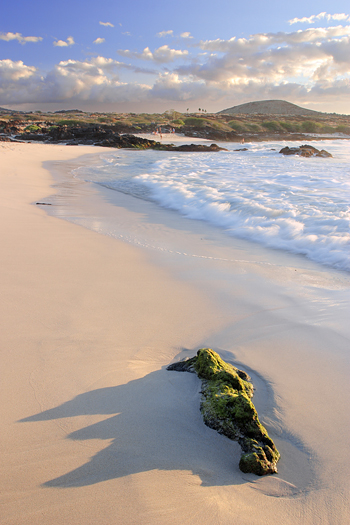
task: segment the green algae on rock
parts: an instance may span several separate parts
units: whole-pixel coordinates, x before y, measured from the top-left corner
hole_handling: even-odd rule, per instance
[[[253,386],[249,381],[249,377],[246,373],[223,361],[217,353],[210,349],[205,348],[198,351],[195,357],[168,366],[166,370],[185,371],[197,374],[202,381],[202,396],[200,408],[206,425],[231,439],[239,442],[243,452],[238,467],[245,473],[253,473],[260,476],[277,472],[277,465],[280,455],[273,442],[268,435],[267,431],[260,423],[257,412],[251,400],[253,393]]]

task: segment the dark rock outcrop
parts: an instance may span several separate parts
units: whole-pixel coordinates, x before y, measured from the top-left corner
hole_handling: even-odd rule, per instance
[[[210,146],[199,144],[188,144],[177,146],[172,145],[174,144],[166,144],[164,145],[160,144],[160,147],[154,149],[158,149],[170,151],[196,152],[222,151],[229,151],[225,148],[219,147],[219,146],[215,144],[211,144]]]
[[[192,144],[177,146],[173,144],[163,144],[154,140],[146,139],[136,135],[130,134],[121,134],[115,131],[114,126],[103,126],[96,124],[97,125],[77,126],[57,125],[42,127],[34,131],[24,131],[18,134],[13,137],[13,133],[18,132],[18,128],[15,126],[7,127],[3,136],[10,136],[9,140],[35,142],[39,141],[53,144],[62,143],[69,145],[95,145],[104,147],[119,148],[146,149],[152,149],[164,151],[207,152],[226,150],[214,144],[208,146],[200,144]]]
[[[223,361],[217,353],[210,349],[200,349],[195,357],[187,360],[169,365],[166,370],[196,373],[202,381],[202,396],[200,408],[206,425],[229,438],[238,441],[243,451],[238,467],[244,472],[262,475],[277,473],[277,463],[280,457],[279,452],[263,426],[260,422],[255,408],[251,400],[253,393],[253,386],[249,381],[249,376],[244,372]]]
[[[0,121],[0,126],[2,133],[11,134],[18,133],[21,125],[23,123],[19,120],[10,120],[8,121]]]
[[[321,157],[325,158],[332,157],[330,153],[325,150],[319,150],[314,147],[310,145],[303,145],[299,147],[293,147],[291,148],[287,146],[281,149],[279,153],[286,155],[296,155],[304,157]]]

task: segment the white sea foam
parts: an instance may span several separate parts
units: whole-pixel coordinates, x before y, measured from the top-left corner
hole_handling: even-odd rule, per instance
[[[102,166],[79,172],[80,176],[108,187],[141,198],[152,200],[160,205],[177,211],[191,219],[204,220],[224,229],[228,234],[257,242],[266,246],[305,255],[315,261],[343,270],[350,271],[350,145],[348,141],[335,140],[317,144],[317,148],[325,148],[333,154],[333,158],[302,158],[282,155],[278,153],[283,144],[260,143],[247,145],[248,151],[235,151],[237,144],[225,144],[231,151],[215,153],[142,152],[122,151],[104,156]]]

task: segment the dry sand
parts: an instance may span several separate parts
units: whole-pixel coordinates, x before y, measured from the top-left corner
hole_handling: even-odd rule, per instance
[[[105,236],[46,214],[45,208],[33,205],[52,193],[50,173],[41,166],[43,161],[55,160],[62,173],[95,157],[76,158],[81,154],[97,155],[99,148],[0,143],[1,233],[1,377],[1,525],[178,524],[344,524],[349,522],[349,330],[345,320],[349,302],[349,279],[341,273],[323,270],[301,258],[271,253],[245,243],[226,242],[216,230],[157,209],[150,204],[121,195],[99,194],[88,185],[80,184],[75,197],[61,187],[61,209],[55,213],[66,217],[76,206],[90,218],[74,219],[99,232],[102,217],[129,231],[125,239],[137,239],[133,244]],[[204,346],[214,347],[225,358],[237,362],[251,374],[257,390],[254,400],[263,421],[282,454],[277,476],[263,478],[243,474],[238,470],[239,446],[204,426],[199,410],[199,382],[194,375],[166,372],[165,365]],[[171,235],[172,251],[167,244]]]

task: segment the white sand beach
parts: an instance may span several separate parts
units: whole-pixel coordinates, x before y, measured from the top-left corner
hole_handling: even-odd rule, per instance
[[[1,259],[1,399],[0,428],[1,442],[0,495],[2,525],[133,525],[203,525],[320,524],[343,525],[350,522],[349,489],[350,330],[348,324],[350,279],[347,273],[321,267],[301,257],[262,248],[249,242],[227,238],[215,228],[198,221],[192,221],[139,199],[71,179],[70,170],[87,162],[96,162],[104,147],[0,143]],[[210,347],[251,375],[256,391],[253,400],[262,421],[281,453],[277,475],[260,478],[239,471],[240,446],[205,426],[199,410],[200,382],[195,375],[165,371],[168,364],[194,354],[201,347]],[[116,233],[110,236],[99,233],[114,224]]]

